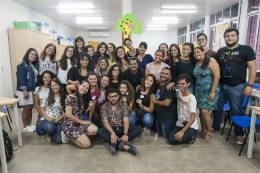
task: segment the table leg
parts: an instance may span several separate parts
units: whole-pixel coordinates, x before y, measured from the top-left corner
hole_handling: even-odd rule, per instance
[[[5,127],[5,122],[4,118],[1,122],[2,124],[2,128],[0,128],[6,130]],[[3,106],[1,104],[0,107],[0,111],[3,112],[5,112],[3,110]]]
[[[246,114],[249,115],[251,102],[252,101],[250,96],[246,109]]]
[[[18,142],[19,146],[22,146],[22,142],[21,131],[19,121],[19,116],[18,112],[17,103],[15,103],[14,106],[14,110],[16,125],[17,134],[18,138]]]
[[[252,110],[251,122],[250,127],[249,140],[248,147],[247,156],[248,158],[252,158],[253,145],[254,141],[255,125],[256,120],[256,116],[257,112],[254,110]]]
[[[3,136],[2,125],[0,122],[0,131],[1,129],[0,136],[0,154],[1,158],[2,168],[3,173],[8,173],[7,166],[6,158],[5,149]],[[4,121],[2,118],[1,121]]]

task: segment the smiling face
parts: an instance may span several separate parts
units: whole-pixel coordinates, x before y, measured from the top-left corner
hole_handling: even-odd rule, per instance
[[[154,56],[154,58],[155,62],[160,63],[163,58],[163,52],[159,51],[157,51]]]
[[[160,73],[160,78],[162,82],[166,82],[169,81],[169,80],[171,76],[171,71],[167,69],[162,69],[162,71]]]
[[[183,80],[178,81],[178,85],[179,89],[181,92],[185,92],[188,88],[190,85],[190,83],[187,83],[185,79],[181,79]]]
[[[112,72],[113,77],[114,76],[118,76],[119,74],[119,70],[120,70],[118,66],[114,67],[114,68]]]
[[[115,50],[114,49],[112,45],[110,44],[108,44],[108,52],[111,53]]]
[[[45,73],[43,76],[43,81],[44,85],[50,85],[51,79],[51,75],[49,73]]]
[[[153,83],[154,82],[152,77],[150,76],[148,76],[145,81],[145,87],[149,88],[152,87]]]
[[[88,78],[88,80],[91,86],[96,86],[97,82],[97,78],[96,75],[90,75]]]
[[[76,44],[78,48],[83,48],[83,40],[82,42],[79,38],[79,40],[77,40]]]
[[[121,95],[125,95],[127,91],[127,85],[125,84],[121,84],[120,87],[120,91]]]
[[[205,36],[203,35],[202,34],[199,38],[198,36],[197,43],[200,47],[204,47],[207,43],[207,40]]]
[[[145,47],[143,45],[139,47],[139,53],[141,54],[145,54],[145,53],[147,49],[145,49]]]
[[[197,49],[194,50],[194,55],[195,59],[199,61],[203,61],[203,60],[205,56],[205,52],[204,52],[197,48]]]
[[[89,47],[87,53],[91,56],[89,57],[93,57],[94,53],[94,49],[91,47]]]
[[[190,46],[186,45],[184,45],[182,49],[182,53],[184,57],[188,57],[189,55],[192,51]]]
[[[106,46],[104,45],[102,45],[99,49],[100,54],[104,54],[106,51]]]
[[[80,63],[81,67],[86,68],[87,68],[87,67],[89,63],[89,59],[85,56],[85,57],[80,59]]]
[[[121,59],[123,59],[125,55],[125,54],[124,50],[121,48],[120,47],[117,51],[117,56]]]
[[[51,89],[54,93],[58,93],[60,88],[60,86],[56,83],[53,81],[51,83]]]
[[[132,42],[128,40],[125,41],[125,45],[128,49],[132,49],[133,47],[133,42]]]
[[[138,64],[136,60],[130,60],[130,64],[129,65],[130,71],[135,72],[138,70]]]
[[[238,37],[236,32],[234,31],[230,31],[232,32],[227,32],[225,35],[225,42],[227,46],[231,47],[236,45],[238,41],[239,37]]]
[[[162,49],[165,53],[166,55],[168,50],[168,49],[166,45],[165,44],[161,44],[163,45],[160,45],[160,49]]]
[[[73,55],[74,49],[73,48],[69,48],[66,52],[66,56],[69,58],[71,58]]]
[[[107,61],[104,59],[103,58],[100,62],[100,68],[102,69],[106,69],[107,67]]]
[[[46,48],[46,55],[48,56],[52,56],[54,54],[54,50],[55,50],[54,46],[48,46],[50,47]]]
[[[100,81],[100,85],[104,88],[109,85],[109,77],[105,76],[103,76]]]
[[[83,95],[87,93],[89,89],[89,83],[85,82],[80,85],[79,86],[78,90],[80,95],[82,96]]]
[[[173,57],[177,57],[179,52],[178,53],[178,49],[174,46],[172,46],[171,49],[171,54]]]
[[[29,63],[31,63],[35,61],[37,57],[37,52],[35,51],[31,51],[29,54],[28,60],[29,58]]]

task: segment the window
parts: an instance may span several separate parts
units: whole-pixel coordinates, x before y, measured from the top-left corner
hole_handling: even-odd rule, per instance
[[[201,28],[204,28],[205,26],[205,19],[206,18],[202,19],[201,26]]]
[[[221,11],[217,13],[216,16],[216,22],[218,23],[223,21],[222,15],[222,11]]]
[[[259,10],[259,4],[260,0],[248,0],[248,13],[252,11],[256,11]]]
[[[239,17],[238,16],[238,12],[239,4],[236,4],[232,6],[231,9],[231,18]]]
[[[223,21],[231,19],[230,18],[230,7],[229,7],[223,10]]]
[[[201,29],[202,28],[201,25],[201,20],[197,22],[197,29]]]
[[[196,36],[198,35],[195,33],[193,33],[193,41],[194,43],[197,39]]]
[[[187,27],[184,27],[183,30],[183,34],[186,34],[187,32]]]
[[[193,24],[190,24],[190,31],[194,31],[193,28]]]
[[[193,42],[192,38],[192,34],[190,34],[190,42]]]
[[[210,28],[210,33],[209,46],[210,49],[213,49],[213,45],[215,38],[215,26],[214,28]]]
[[[237,20],[233,20],[235,21],[231,21],[230,26],[230,28],[237,28]]]
[[[216,23],[215,18],[215,14],[214,14],[210,16],[210,25],[214,25]]]

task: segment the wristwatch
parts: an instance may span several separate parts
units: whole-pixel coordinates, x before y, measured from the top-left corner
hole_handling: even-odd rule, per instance
[[[253,85],[248,84],[248,86],[253,87]]]
[[[128,133],[124,133],[125,136],[128,136]]]

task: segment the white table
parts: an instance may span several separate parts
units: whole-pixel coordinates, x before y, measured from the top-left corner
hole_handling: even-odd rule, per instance
[[[249,115],[250,107],[253,99],[254,101],[255,99],[255,106],[259,107],[260,106],[259,101],[260,103],[260,95],[259,94],[255,94],[253,93],[250,97],[248,102],[246,110],[246,114]]]
[[[1,130],[0,135],[0,152],[2,167],[2,172],[4,173],[8,173],[6,159],[5,149],[3,135],[2,127],[2,123],[0,123],[0,132]],[[6,117],[7,115],[6,113],[0,112],[0,118],[2,122],[2,118]]]
[[[249,141],[247,155],[248,158],[252,158],[252,154],[254,141],[255,125],[256,121],[256,115],[259,114],[260,114],[260,107],[253,106],[249,107],[252,109],[251,124],[250,126]]]

